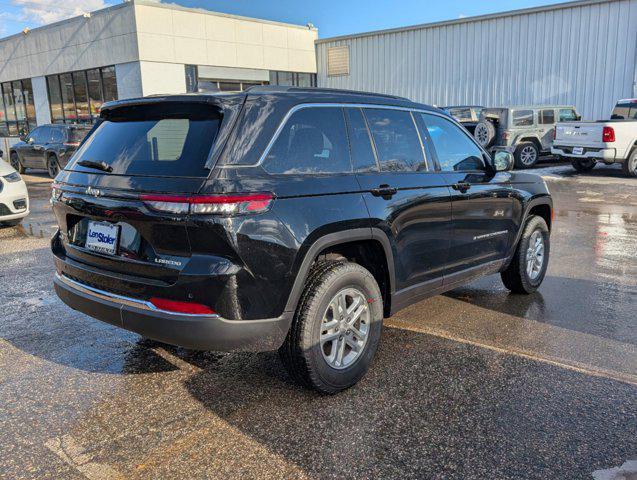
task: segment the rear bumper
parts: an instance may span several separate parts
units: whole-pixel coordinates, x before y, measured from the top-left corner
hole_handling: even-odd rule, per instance
[[[227,320],[217,315],[202,315],[178,314],[160,310],[143,300],[118,295],[91,287],[72,280],[60,274],[56,274],[54,280],[55,291],[62,301],[72,308],[102,321],[137,333],[141,335],[158,341],[191,349],[225,351],[264,351],[275,350],[283,343],[291,322],[291,315],[285,314],[279,318],[259,320]]]
[[[572,153],[572,147],[560,146],[553,146],[551,150],[551,154],[577,159],[595,159],[607,162],[614,162],[616,159],[616,149],[591,149],[584,147],[582,154],[576,154]]]

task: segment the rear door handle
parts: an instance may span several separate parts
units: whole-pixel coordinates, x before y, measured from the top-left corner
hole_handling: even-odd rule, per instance
[[[386,184],[383,184],[376,188],[371,189],[371,191],[372,195],[376,196],[385,197],[390,197],[397,193],[397,189]]]
[[[462,181],[452,185],[453,189],[463,193],[467,192],[471,187],[471,184],[467,182]]]
[[[464,193],[471,188],[471,184],[467,182],[463,181],[451,185],[453,189],[462,192],[460,193]]]

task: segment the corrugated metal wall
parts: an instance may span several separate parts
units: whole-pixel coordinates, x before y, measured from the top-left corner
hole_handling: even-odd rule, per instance
[[[606,118],[617,99],[636,95],[637,0],[610,1],[565,8],[491,18],[422,28],[317,42],[318,86],[399,94],[424,103],[440,105],[474,104],[488,106],[554,103],[575,105],[586,120]],[[350,75],[327,77],[327,48],[339,45],[350,45]]]

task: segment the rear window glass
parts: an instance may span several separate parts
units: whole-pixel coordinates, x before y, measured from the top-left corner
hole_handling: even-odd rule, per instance
[[[515,110],[512,114],[512,118],[513,126],[531,126],[534,124],[533,115],[533,110]]]
[[[559,121],[562,122],[571,121],[575,121],[577,120],[577,116],[576,112],[572,109],[560,109],[559,112]]]
[[[134,107],[116,110],[99,124],[77,153],[70,169],[95,173],[95,169],[78,165],[80,161],[102,162],[112,168],[111,174],[126,175],[199,177],[207,176],[209,171],[205,166],[219,129],[221,118],[217,110],[205,105],[179,105],[173,106],[169,105]],[[84,134],[82,130],[74,130],[78,136]]]
[[[612,112],[611,119],[625,120],[632,119],[637,119],[637,103],[623,103],[617,105]]]
[[[267,172],[275,174],[311,174],[342,173],[351,172],[352,170],[343,112],[341,108],[322,107],[318,108],[304,108],[293,113],[287,121],[285,125],[268,154],[265,161],[264,167]]]

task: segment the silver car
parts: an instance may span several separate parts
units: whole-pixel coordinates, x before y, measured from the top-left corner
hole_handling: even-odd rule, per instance
[[[514,154],[516,168],[530,168],[536,164],[541,154],[549,154],[552,146],[555,126],[557,122],[576,121],[581,118],[574,106],[550,105],[540,106],[520,106],[496,108],[486,108],[482,110],[480,119],[474,130],[474,138],[486,149],[491,149],[495,147],[502,147]]]

